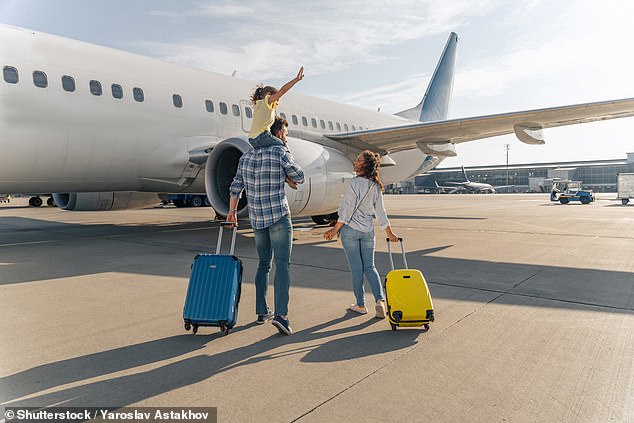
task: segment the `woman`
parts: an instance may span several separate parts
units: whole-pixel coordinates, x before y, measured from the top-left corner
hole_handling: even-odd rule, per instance
[[[384,291],[377,271],[374,264],[374,257],[375,241],[373,219],[375,213],[380,227],[385,230],[388,238],[393,242],[398,241],[398,237],[392,232],[383,203],[383,185],[379,176],[380,156],[370,151],[366,150],[359,155],[354,163],[354,169],[356,176],[352,180],[341,202],[339,210],[339,218],[335,226],[324,234],[325,240],[332,240],[339,232],[342,243],[349,265],[352,276],[353,291],[357,301],[348,308],[352,311],[361,314],[367,314],[368,310],[366,306],[363,280],[364,274],[370,285],[376,302],[375,309],[377,318],[385,318],[386,310]]]

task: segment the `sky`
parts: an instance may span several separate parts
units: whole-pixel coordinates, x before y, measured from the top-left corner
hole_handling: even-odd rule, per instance
[[[305,66],[305,79],[292,90],[307,94],[391,114],[415,106],[422,97],[450,32],[455,31],[460,37],[450,119],[590,102],[634,97],[634,60],[631,43],[634,38],[634,2],[627,0],[389,0],[331,0],[315,1],[257,0],[0,0],[0,22],[89,42],[223,74],[235,72],[237,77],[278,86],[293,78],[301,65]],[[456,145],[458,156],[444,161],[439,167],[506,164],[507,154],[504,144],[509,144],[508,164],[625,158],[627,152],[634,152],[634,117],[545,130],[546,146],[528,146],[511,136],[497,137]]]

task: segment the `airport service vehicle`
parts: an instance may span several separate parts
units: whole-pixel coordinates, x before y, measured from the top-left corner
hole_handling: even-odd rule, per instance
[[[634,199],[634,173],[621,173],[617,175],[617,199],[621,199],[622,205],[627,205],[632,197]]]
[[[558,201],[561,194],[573,195],[576,192],[582,188],[582,181],[573,181],[566,179],[553,179],[552,184],[550,197],[550,201]]]
[[[559,197],[559,202],[562,204],[567,204],[572,201],[578,201],[584,204],[588,204],[595,201],[595,197],[592,190],[579,190],[574,193],[570,194],[561,194]]]

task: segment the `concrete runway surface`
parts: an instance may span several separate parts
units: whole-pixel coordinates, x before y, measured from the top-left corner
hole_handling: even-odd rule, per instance
[[[405,238],[409,264],[427,275],[437,317],[429,331],[407,328],[392,332],[387,321],[345,312],[354,299],[346,260],[340,243],[323,241],[324,228],[305,218],[295,218],[290,317],[295,334],[282,337],[271,324],[255,325],[253,282],[257,259],[252,233],[245,221],[237,234],[237,255],[243,259],[245,269],[238,325],[227,337],[216,328],[201,328],[196,336],[183,329],[182,310],[193,255],[214,250],[218,228],[210,209],[179,209],[172,207],[109,212],[67,212],[52,208],[26,208],[26,198],[0,204],[0,346],[0,406],[216,406],[219,422],[506,422],[634,422],[634,208],[609,199],[610,193],[591,205],[549,203],[547,195],[489,195],[448,195],[386,196],[386,205],[395,233]],[[389,268],[383,231],[377,233],[377,266],[382,277]]]

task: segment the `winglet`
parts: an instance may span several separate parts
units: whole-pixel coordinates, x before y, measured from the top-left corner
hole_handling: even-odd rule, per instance
[[[450,104],[452,96],[455,65],[457,53],[457,45],[459,38],[457,34],[452,32],[449,37],[426,92],[421,101],[416,107],[396,113],[396,115],[402,117],[423,122],[436,121],[447,119]]]

